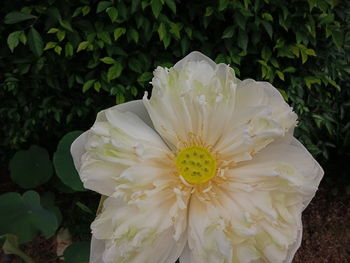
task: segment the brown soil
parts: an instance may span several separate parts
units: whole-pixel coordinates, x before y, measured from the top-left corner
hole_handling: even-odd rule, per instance
[[[303,227],[304,227],[302,244],[295,256],[293,263],[350,263],[350,196],[345,194],[339,195],[333,195],[329,186],[323,184],[313,200],[303,214]],[[56,256],[56,243],[54,238],[47,240],[40,237],[22,247],[25,252],[33,258],[35,262],[48,263],[60,263]],[[0,263],[20,263],[20,260],[14,257],[5,255],[0,251]]]
[[[333,195],[329,186],[322,185],[315,197],[303,214],[303,237],[301,246],[295,256],[293,263],[350,263],[350,195]]]

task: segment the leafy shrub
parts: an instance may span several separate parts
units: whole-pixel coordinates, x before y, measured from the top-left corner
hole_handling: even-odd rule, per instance
[[[0,50],[0,67],[4,73],[0,79],[2,103],[0,113],[4,124],[1,129],[4,134],[2,144],[4,153],[20,148],[29,141],[43,144],[50,148],[50,143],[70,130],[89,126],[97,110],[112,105],[112,97],[119,103],[142,96],[152,76],[151,72],[156,65],[170,65],[192,50],[199,50],[218,61],[232,64],[240,78],[249,77],[268,80],[281,90],[294,106],[301,118],[300,136],[314,154],[322,153],[327,159],[330,149],[337,146],[333,141],[339,134],[340,121],[337,114],[341,105],[334,105],[337,97],[344,99],[346,94],[339,84],[349,74],[349,19],[347,12],[350,4],[333,0],[283,1],[233,1],[223,0],[211,2],[163,0],[76,1],[52,0],[43,2],[31,1],[7,1],[0,12],[4,18],[4,24],[0,28],[2,44]]]

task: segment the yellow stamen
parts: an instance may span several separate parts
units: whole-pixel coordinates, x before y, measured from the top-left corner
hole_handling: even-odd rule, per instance
[[[210,152],[206,148],[199,146],[191,146],[187,147],[180,151],[176,158],[175,162],[179,173],[188,183],[193,184],[201,184],[207,182],[215,176],[216,172],[216,160]]]

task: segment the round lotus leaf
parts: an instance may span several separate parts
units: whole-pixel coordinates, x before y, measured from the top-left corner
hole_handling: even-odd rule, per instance
[[[48,152],[43,148],[33,145],[27,150],[21,150],[15,153],[10,162],[9,166],[12,180],[21,187],[26,189],[30,188],[34,188],[41,184],[45,183],[49,180],[53,173],[53,169],[51,161],[50,161]]]
[[[17,236],[20,243],[25,243],[35,238],[37,234],[41,233],[45,238],[49,238],[54,234],[58,227],[57,219],[54,213],[49,210],[42,207],[39,194],[34,191],[27,191],[21,196],[20,194],[12,192],[0,195],[0,235],[9,233]]]
[[[76,242],[78,243],[74,243],[65,249],[64,254],[65,263],[87,263],[89,262],[90,250],[90,242]]]
[[[56,173],[63,183],[68,186],[72,189],[76,191],[83,191],[85,190],[78,174],[75,168],[73,160],[71,155],[70,150],[71,145],[76,138],[83,132],[79,131],[74,131],[69,133],[68,133],[61,139],[59,143],[56,151],[53,157],[53,161]]]

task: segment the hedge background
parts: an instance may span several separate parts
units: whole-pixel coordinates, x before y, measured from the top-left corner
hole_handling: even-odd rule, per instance
[[[112,1],[74,0],[3,0],[0,5],[0,118],[0,162],[1,170],[7,171],[10,160],[17,150],[27,150],[32,145],[38,145],[47,150],[51,160],[59,141],[66,133],[75,130],[85,130],[91,126],[98,111],[119,103],[142,97],[144,91],[152,89],[149,84],[154,68],[159,65],[170,66],[193,50],[198,50],[219,62],[228,63],[234,68],[238,77],[269,81],[278,89],[299,115],[300,124],[296,131],[296,135],[326,168],[326,180],[338,187],[350,185],[346,167],[350,160],[350,2],[345,0],[246,0],[192,1],[168,0],[116,0]],[[62,181],[56,168],[49,177],[56,182],[54,188],[43,182],[38,186],[26,188],[37,190],[41,195],[48,189],[55,193],[68,190],[61,185]],[[71,186],[70,192],[74,192],[78,186]],[[77,200],[84,194],[78,193]]]

